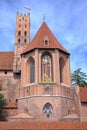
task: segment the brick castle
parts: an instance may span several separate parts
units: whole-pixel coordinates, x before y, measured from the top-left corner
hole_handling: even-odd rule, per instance
[[[16,121],[20,120],[24,121],[29,120],[29,121],[33,120],[38,121],[59,121],[63,120],[68,121],[87,121],[87,88],[80,88],[78,87],[72,88],[71,84],[70,61],[70,54],[57,40],[45,22],[44,21],[34,37],[32,41],[30,41],[30,13],[22,15],[23,14],[17,13],[16,20],[16,28],[15,39],[14,52],[0,52],[0,85],[2,88],[0,92],[3,93],[8,103],[4,110],[4,113],[8,121]]]

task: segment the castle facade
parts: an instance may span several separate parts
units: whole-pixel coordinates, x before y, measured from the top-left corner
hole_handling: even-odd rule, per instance
[[[61,120],[74,121],[82,121],[87,120],[86,114],[87,114],[86,106],[87,100],[87,96],[83,96],[86,91],[87,93],[87,89],[83,90],[82,88],[76,87],[74,90],[71,85],[70,59],[70,53],[60,44],[51,31],[48,26],[44,21],[34,37],[32,41],[30,41],[30,14],[24,14],[24,15],[17,13],[16,20],[16,26],[15,39],[14,52],[0,52],[0,85],[2,86],[2,90],[1,93],[3,93],[8,102],[7,106],[5,107],[5,111],[7,114],[8,120],[26,120],[47,121],[57,121]]]

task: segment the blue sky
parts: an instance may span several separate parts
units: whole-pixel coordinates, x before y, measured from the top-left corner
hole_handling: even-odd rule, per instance
[[[57,1],[51,0],[0,0],[0,51],[14,51],[15,32],[16,20],[16,15],[17,11],[21,13],[27,13],[28,11],[24,9],[24,6],[28,5],[31,9],[30,15],[31,23],[31,41],[34,36],[41,25],[43,21],[43,14],[45,14],[46,18],[45,20],[47,24],[52,31],[55,36],[60,43],[70,52],[71,56],[70,55],[71,67],[71,71],[81,68],[83,72],[87,73],[87,64],[86,66],[87,60],[87,0],[55,0]]]

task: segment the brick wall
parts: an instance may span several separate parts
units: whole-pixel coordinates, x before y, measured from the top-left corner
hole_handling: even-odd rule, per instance
[[[4,77],[2,78],[6,77],[4,78],[9,77],[13,77],[13,71],[9,71],[5,70],[6,71],[0,71],[0,78]]]
[[[43,95],[37,94],[39,95],[28,96],[20,98],[18,101],[19,105],[18,103],[18,112],[21,113],[21,112],[25,112],[26,107],[27,109],[29,114],[36,118],[36,120],[58,120],[64,116],[68,115],[73,105],[73,98],[71,98],[68,96],[64,97],[64,95]],[[43,108],[46,103],[50,103],[52,105],[53,109],[53,112],[54,113],[50,114],[50,118],[47,118],[46,114],[43,113]]]
[[[0,92],[3,94],[4,94],[4,96],[7,100],[8,101],[13,101],[14,102],[19,96],[19,89],[20,81],[18,80],[16,80],[11,77],[2,77],[1,79],[0,77],[0,82],[2,89]]]
[[[47,121],[52,120],[59,120],[57,119],[61,118],[61,101],[60,97],[52,97],[44,96],[46,97],[40,96],[35,96],[37,97],[33,97],[22,99],[19,100],[18,108],[18,112],[20,113],[25,111],[25,108],[27,108],[28,112],[28,114],[34,117],[35,118],[37,118],[35,119],[41,121],[44,120],[49,120]],[[51,113],[48,119],[47,115],[43,112],[43,108],[46,103],[50,103],[52,106],[53,107],[52,114]]]

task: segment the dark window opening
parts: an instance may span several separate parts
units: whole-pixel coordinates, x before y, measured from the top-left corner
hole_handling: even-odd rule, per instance
[[[28,35],[27,34],[26,30],[24,33],[24,36]]]
[[[83,106],[87,106],[87,102],[81,102],[82,107]]]
[[[31,59],[30,62],[30,83],[34,83],[35,77],[34,75],[35,71],[35,64],[34,59]]]
[[[18,43],[20,43],[20,39],[18,39]]]
[[[7,74],[7,71],[5,71],[5,74]]]
[[[16,99],[15,102],[18,102],[18,99]]]
[[[21,73],[17,74],[19,73],[14,73],[14,78],[16,79],[20,79],[21,77]]]
[[[49,44],[48,40],[45,40],[45,45],[48,45]]]
[[[26,41],[28,40],[24,39],[24,43],[28,42]]]
[[[21,31],[18,31],[18,36],[21,36]]]
[[[60,82],[63,82],[63,72],[64,64],[64,60],[61,58],[59,63],[60,67]]]

